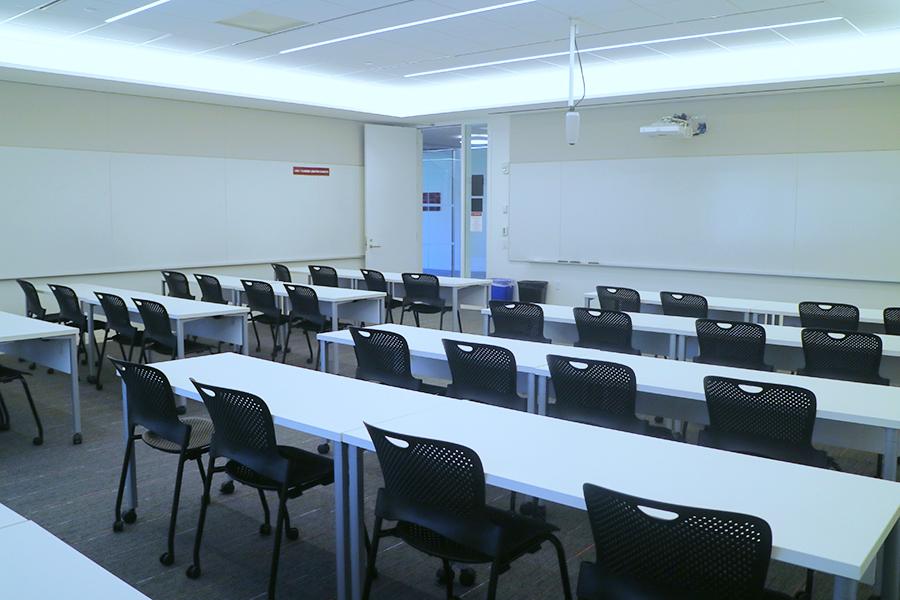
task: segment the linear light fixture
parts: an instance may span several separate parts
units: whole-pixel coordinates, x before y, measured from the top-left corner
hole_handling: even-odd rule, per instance
[[[47,9],[54,5],[65,0],[51,0],[40,5],[35,6],[32,8],[28,9],[1,21],[0,20],[0,24],[4,24],[7,23],[36,11],[42,11]]]
[[[121,14],[112,17],[105,20],[105,23],[111,23],[153,8],[169,2],[171,0],[157,0]]]
[[[538,0],[516,0],[495,5],[454,13],[439,16],[382,28],[323,41],[304,45],[280,51],[280,54],[286,54],[313,48],[361,38],[432,23],[477,14],[536,2]]]
[[[625,43],[589,48],[579,49],[577,53],[584,53],[640,46],[644,46],[679,41],[714,37],[751,32],[786,28],[844,20],[844,17],[829,17],[818,19],[784,23],[762,26],[720,31],[708,33],[696,34]],[[493,61],[426,71],[403,75],[407,78],[417,77],[508,64],[568,55],[568,51],[562,51],[537,55]]]

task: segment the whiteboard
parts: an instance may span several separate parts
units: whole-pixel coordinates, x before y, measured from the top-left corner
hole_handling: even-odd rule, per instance
[[[510,201],[510,259],[653,268],[821,277],[900,282],[900,271],[891,257],[900,256],[900,237],[891,231],[900,220],[900,151],[697,157],[525,163],[511,164]]]
[[[221,158],[0,147],[0,179],[3,183],[3,233],[0,237],[0,279],[172,268],[359,256],[363,254],[363,167],[317,164],[331,169],[330,176],[293,176],[294,163]]]

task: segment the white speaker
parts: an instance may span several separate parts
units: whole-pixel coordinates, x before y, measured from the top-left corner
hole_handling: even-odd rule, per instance
[[[565,128],[566,140],[569,145],[574,145],[579,141],[580,127],[580,113],[571,110],[566,113],[565,122]]]

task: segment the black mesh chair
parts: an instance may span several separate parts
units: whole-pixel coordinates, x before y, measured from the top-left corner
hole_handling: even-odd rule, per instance
[[[309,333],[317,334],[331,329],[331,320],[321,312],[317,293],[313,288],[301,285],[285,284],[284,286],[287,291],[291,306],[289,317],[290,327],[285,345],[287,350],[292,328],[298,328],[303,331],[309,348],[309,357],[306,363],[313,363],[313,350]],[[285,349],[283,361],[287,354]]]
[[[47,313],[46,309],[42,306],[39,295],[35,287],[31,282],[21,279],[16,280],[23,291],[26,301],[26,316],[50,322],[57,322],[61,319],[59,313]]]
[[[187,461],[195,460],[202,480],[205,480],[202,456],[208,451],[213,432],[213,425],[208,419],[193,417],[179,418],[172,387],[164,373],[152,367],[109,358],[121,376],[127,393],[128,407],[127,421],[128,435],[116,499],[114,532],[123,532],[125,523],[132,524],[138,518],[133,508],[122,514],[122,502],[129,466],[135,451],[133,442],[140,440],[153,449],[178,456],[178,464],[167,539],[167,551],[160,556],[160,562],[168,566],[174,563],[174,539],[184,466]],[[143,432],[136,432],[137,427],[143,428]]]
[[[632,347],[632,337],[633,331],[631,318],[627,313],[605,309],[599,310],[580,307],[574,307],[573,311],[578,337],[574,346],[637,355],[641,353]]]
[[[183,299],[194,300],[195,298],[190,292],[189,282],[187,278],[183,273],[176,271],[161,271],[166,284],[169,296]]]
[[[420,326],[419,314],[440,314],[439,328],[442,329],[444,314],[452,311],[452,306],[447,306],[445,299],[440,296],[440,286],[438,277],[424,273],[402,273],[404,288],[404,297],[402,301],[401,325],[406,312],[412,312],[416,326]],[[461,318],[458,312],[457,317],[460,331],[462,331]]]
[[[29,374],[21,371],[0,365],[0,385],[17,381],[21,382],[28,403],[37,429],[37,435],[32,440],[33,444],[38,446],[43,444],[43,427],[29,388],[24,377]],[[3,396],[0,393],[0,431],[9,430],[11,425],[11,419]]]
[[[99,292],[95,292],[103,310],[106,320],[102,345],[98,359],[96,389],[102,389],[102,384],[100,380],[108,340],[116,342],[119,347],[123,360],[132,361],[134,349],[142,346],[143,332],[139,330],[132,324],[129,310],[125,300],[116,295]],[[126,356],[125,346],[130,347]],[[113,335],[109,337],[112,330]]]
[[[765,590],[765,583],[772,550],[772,530],[764,520],[749,515],[675,505],[631,496],[586,483],[583,490],[596,550],[596,562],[582,562],[576,596],[581,600],[786,600],[788,596]],[[668,515],[649,514],[645,509],[664,512]]]
[[[339,282],[337,272],[335,268],[329,266],[317,265],[309,265],[308,267],[312,282],[312,285],[331,287],[339,287]]]
[[[571,596],[564,551],[555,535],[556,527],[540,520],[525,517],[486,505],[485,477],[481,460],[473,450],[456,444],[386,431],[367,424],[384,476],[384,487],[378,490],[372,546],[369,553],[362,599],[368,600],[376,571],[377,548],[383,537],[397,537],[413,548],[441,560],[444,572],[449,574],[451,562],[492,565],[487,594],[488,600],[496,599],[499,575],[514,561],[525,554],[537,551],[544,542],[550,542],[556,550],[564,595],[569,600]],[[453,577],[445,577],[446,599],[453,599]],[[385,530],[384,521],[397,522],[394,527]]]
[[[518,301],[540,304],[546,303],[548,282],[539,280],[520,280],[517,282],[518,292]]]
[[[354,350],[357,361],[356,378],[412,390],[422,390],[423,382],[412,375],[410,351],[406,339],[398,333],[382,330],[351,327],[350,331],[354,342]]]
[[[695,322],[699,348],[699,355],[694,358],[693,362],[708,364],[752,369],[772,372],[773,367],[765,363],[766,329],[760,325],[748,322],[699,319]]]
[[[244,289],[250,313],[250,319],[257,342],[257,353],[261,348],[260,340],[257,327],[257,323],[269,326],[273,340],[273,347],[271,359],[275,360],[280,347],[278,343],[280,328],[290,324],[290,317],[282,312],[277,303],[273,287],[268,282],[253,280],[246,280],[242,279],[241,282]],[[285,343],[285,353],[288,346]]]
[[[88,331],[88,319],[82,311],[79,299],[73,289],[66,286],[49,284],[50,288],[56,299],[60,310],[59,315],[59,322],[78,329],[80,333],[79,338],[78,350],[86,356],[82,360],[82,364],[86,364],[87,350],[85,343],[85,338]],[[94,331],[98,331],[106,327],[105,321],[94,318]],[[93,344],[96,350],[98,342],[94,339],[89,342]]]
[[[860,316],[859,309],[855,306],[847,304],[835,304],[806,301],[799,304],[799,313],[802,327],[849,331],[854,331],[858,329]]]
[[[877,335],[868,333],[806,328],[801,333],[805,362],[805,366],[797,373],[803,375],[836,379],[889,386],[889,380],[880,376],[879,372],[882,355],[882,339]]]
[[[602,286],[597,286],[596,290],[601,310],[607,310],[629,312],[640,312],[641,306],[641,300],[639,292],[633,289]]]
[[[637,389],[635,373],[630,367],[611,362],[553,355],[548,355],[547,360],[555,393],[556,402],[548,405],[547,414],[552,417],[661,438],[672,439],[671,433],[666,429],[652,426],[635,415]]]
[[[393,310],[403,306],[402,301],[393,297],[388,288],[384,275],[379,271],[368,269],[360,269],[365,281],[367,289],[371,291],[384,292],[385,294],[386,322],[394,323]]]
[[[274,273],[274,277],[276,281],[285,282],[290,283],[292,280],[290,271],[286,265],[277,263],[271,263]]]
[[[883,314],[884,327],[887,334],[894,335],[900,335],[900,307],[890,307],[884,309]]]
[[[145,299],[131,298],[138,310],[144,326],[141,343],[140,362],[151,362],[153,351],[174,359],[178,358],[178,338],[172,331],[170,318],[164,305],[158,302]],[[183,342],[185,355],[207,352],[211,353],[215,350],[213,346],[185,338]]]
[[[201,301],[219,304],[228,304],[229,302],[225,299],[221,285],[219,281],[215,276],[204,274],[194,274],[201,292]]]
[[[666,315],[687,317],[704,319],[708,318],[708,303],[705,297],[700,295],[675,292],[662,291],[660,295],[663,312]]]
[[[217,473],[226,473],[235,481],[257,490],[264,509],[265,521],[260,530],[263,535],[270,533],[269,511],[265,496],[266,491],[276,492],[279,500],[275,526],[274,547],[268,586],[268,599],[274,599],[281,542],[283,534],[293,541],[299,537],[299,531],[290,525],[286,504],[288,499],[297,498],[311,488],[334,483],[334,472],[332,460],[298,448],[277,444],[272,416],[265,402],[257,396],[244,392],[202,384],[192,380],[207,408],[215,428],[209,452],[209,459],[193,553],[193,563],[187,570],[187,576],[194,579],[201,575],[200,548],[210,497],[213,476]],[[222,466],[216,465],[220,457],[228,461]]]
[[[466,399],[516,410],[526,410],[526,400],[517,394],[517,367],[515,358],[511,351],[502,347],[456,340],[442,339],[452,379],[451,383],[447,388],[447,397]]]
[[[489,305],[494,326],[494,330],[490,336],[544,343],[550,343],[550,339],[544,337],[544,317],[543,310],[539,305],[525,302],[497,301],[490,301]]]

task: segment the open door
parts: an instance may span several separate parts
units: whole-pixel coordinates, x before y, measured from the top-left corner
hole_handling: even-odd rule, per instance
[[[421,135],[417,128],[366,124],[364,129],[366,266],[378,270],[396,272],[419,272],[422,268],[422,192],[421,174],[422,150]]]

